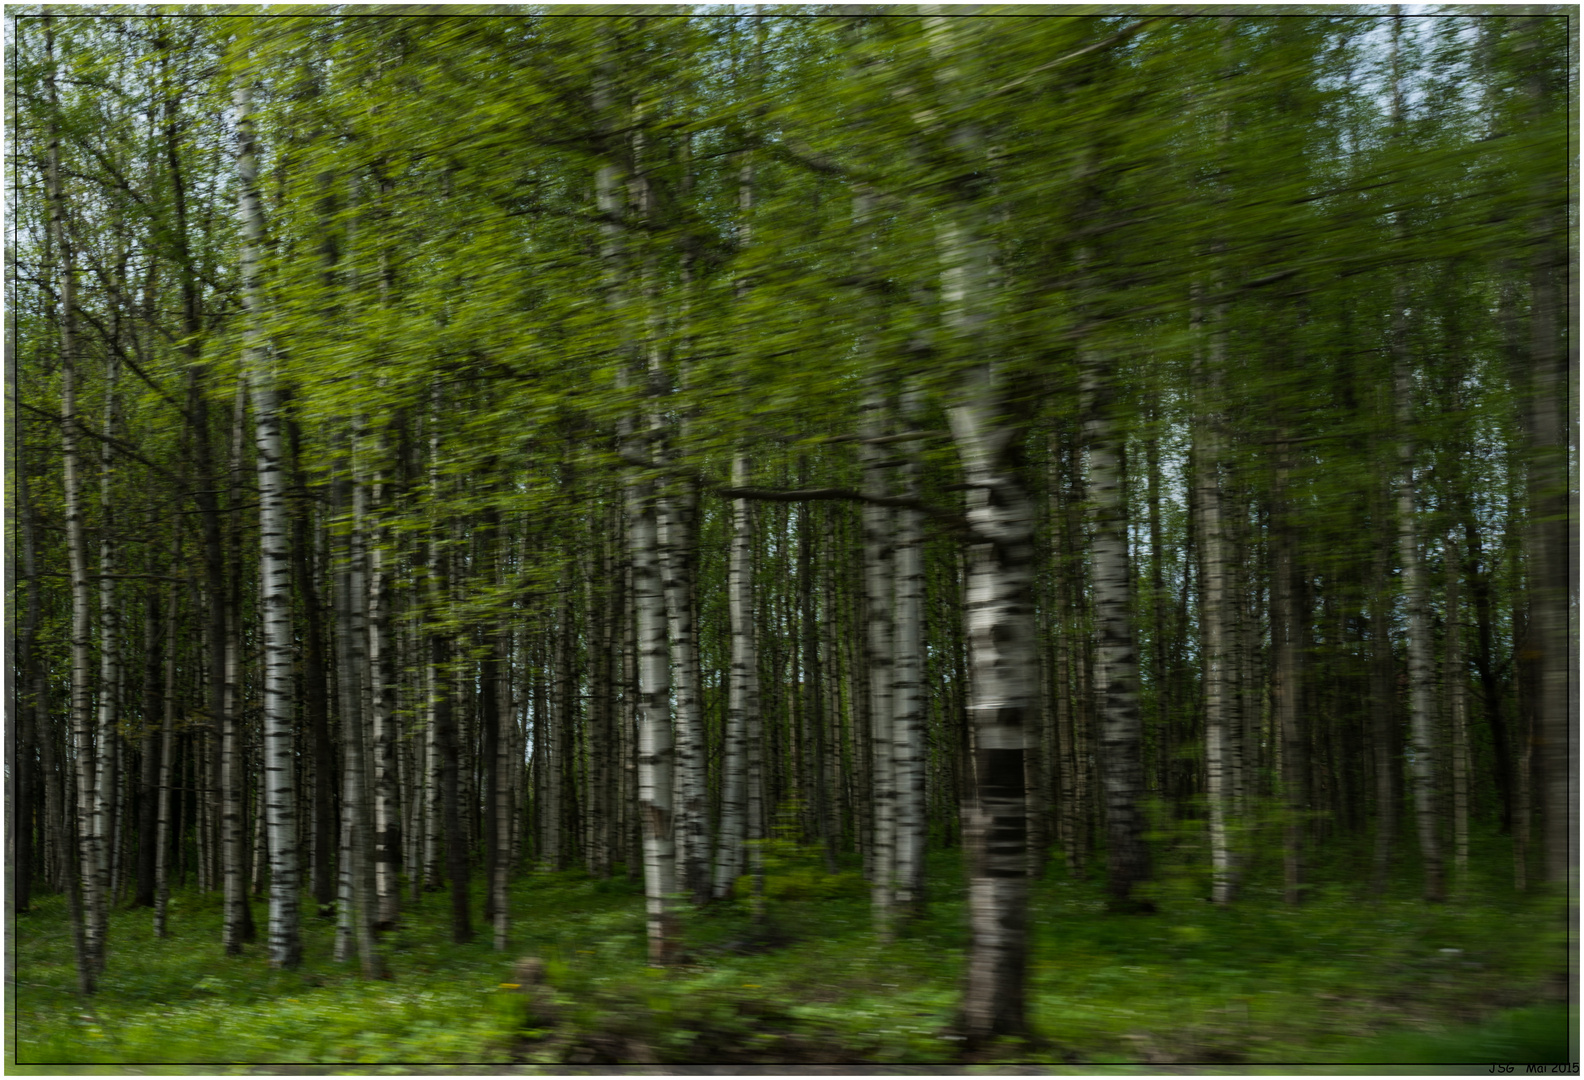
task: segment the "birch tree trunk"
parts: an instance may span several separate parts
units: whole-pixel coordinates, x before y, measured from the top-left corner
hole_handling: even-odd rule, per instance
[[[749,743],[751,715],[758,707],[757,676],[758,663],[754,637],[753,518],[750,499],[732,499],[734,534],[729,559],[728,599],[731,629],[731,660],[719,838],[715,870],[714,897],[725,898],[745,868],[745,847],[749,825]],[[750,481],[747,452],[739,449],[734,456],[732,470],[733,487],[746,487]]]
[[[385,567],[387,529],[377,522],[368,529],[367,655],[372,727],[372,829],[371,844],[374,874],[374,925],[377,930],[395,929],[400,917],[400,894],[398,871],[400,852],[399,812],[397,803],[396,720],[395,715],[397,688],[393,671],[390,626],[391,592]],[[377,516],[388,486],[376,472],[370,497],[372,516]]]
[[[677,802],[676,829],[681,888],[699,904],[709,897],[709,825],[705,781],[705,749],[701,705],[698,641],[693,618],[694,595],[694,526],[697,510],[697,489],[690,481],[683,481],[659,498],[658,513],[665,596],[672,650],[676,725]]]
[[[1003,369],[991,343],[998,293],[985,208],[966,185],[953,191],[937,228],[942,265],[941,293],[948,350],[963,371],[949,421],[969,489],[968,518],[974,537],[969,554],[966,613],[970,675],[968,708],[974,745],[974,791],[965,811],[965,853],[968,859],[970,938],[960,1028],[974,1044],[999,1034],[1020,1034],[1026,1029],[1027,895],[1025,756],[1028,723],[1037,707],[1037,642],[1033,598],[1033,507],[1015,467],[1021,432],[1016,424]],[[972,32],[970,21],[935,14],[926,20],[926,32],[947,102],[960,101],[968,91],[957,64]],[[965,174],[986,168],[984,140],[975,123],[962,118],[947,135]]]
[[[1232,899],[1233,871],[1227,824],[1230,806],[1227,750],[1235,711],[1231,673],[1233,658],[1230,646],[1227,544],[1222,520],[1220,395],[1224,365],[1224,314],[1217,309],[1205,360],[1194,381],[1203,397],[1195,412],[1196,507],[1199,519],[1198,538],[1202,569],[1202,622],[1206,739],[1207,797],[1212,870],[1212,901],[1224,905]]]
[[[670,660],[663,589],[661,579],[652,484],[644,478],[629,477],[627,490],[629,540],[637,623],[638,677],[638,803],[642,835],[650,965],[663,966],[671,962],[677,942],[677,929],[671,908],[676,888],[672,801],[674,787],[670,714]]]
[[[102,845],[95,831],[96,771],[90,674],[90,595],[77,440],[76,379],[76,273],[65,221],[65,196],[61,178],[59,112],[55,67],[53,18],[45,16],[46,86],[51,110],[48,155],[49,230],[59,261],[61,401],[63,477],[69,572],[71,576],[71,669],[69,715],[76,765],[76,856],[68,877],[71,897],[81,897],[77,922],[80,945],[77,951],[79,988],[82,994],[93,994],[105,957],[102,879]]]
[[[638,469],[630,469],[625,479],[627,538],[636,621],[636,652],[637,802],[642,841],[649,963],[659,968],[672,962],[679,938],[673,907],[677,885],[673,804],[675,790],[670,705],[671,660],[654,484],[646,459],[650,456],[634,436],[645,429],[659,435],[653,409],[643,400],[658,398],[661,377],[658,341],[648,342],[650,355],[643,371],[627,355],[618,358],[620,382],[643,390],[638,408],[621,420],[625,457],[646,463]],[[607,225],[605,257],[612,284],[608,299],[619,322],[625,299],[621,279],[626,270],[625,253],[613,227]],[[631,185],[639,213],[646,221],[654,218],[650,188],[642,170],[642,141],[633,148],[639,167]],[[601,206],[609,213],[617,211],[618,167],[607,164],[599,172]],[[653,306],[652,283],[645,282],[646,300]]]
[[[170,884],[169,879],[170,841],[172,830],[172,778],[176,739],[174,730],[178,635],[178,595],[174,587],[169,594],[166,621],[167,642],[164,663],[164,686],[162,731],[158,778],[158,809],[155,845],[153,933],[156,938],[166,938]],[[181,546],[178,538],[176,565],[181,565]]]
[[[1399,558],[1404,585],[1408,636],[1410,707],[1410,774],[1413,782],[1414,810],[1424,875],[1424,898],[1436,902],[1445,900],[1443,861],[1437,830],[1437,748],[1434,736],[1433,665],[1425,576],[1419,551],[1415,497],[1414,441],[1412,437],[1413,412],[1405,319],[1406,290],[1399,280],[1394,318],[1394,392],[1398,439],[1397,517]]]
[[[1080,356],[1093,526],[1090,561],[1101,685],[1100,758],[1108,840],[1108,891],[1113,911],[1150,911],[1154,906],[1131,896],[1134,886],[1150,877],[1149,853],[1145,845],[1142,809],[1143,775],[1141,756],[1142,726],[1138,702],[1137,652],[1130,619],[1128,554],[1125,532],[1126,508],[1122,492],[1119,454],[1121,439],[1115,420],[1115,379],[1110,363],[1091,346],[1082,346]]]
[[[923,903],[925,841],[928,824],[925,809],[925,751],[924,618],[925,584],[922,514],[914,508],[897,509],[895,580],[896,585],[895,670],[892,738],[895,803],[893,903],[905,915],[917,914]],[[918,440],[908,440],[900,444],[902,496],[916,500],[922,495]],[[922,393],[915,378],[903,392],[902,422],[909,431],[918,430],[922,421]]]
[[[384,978],[385,971],[375,937],[375,901],[366,725],[367,646],[365,561],[363,547],[363,486],[354,472],[353,462],[344,456],[336,465],[333,486],[337,515],[344,521],[345,535],[338,547],[334,586],[340,674],[341,726],[343,741],[343,766],[341,902],[348,906],[338,913],[337,959],[350,959],[351,947],[355,947],[364,979]]]
[[[260,598],[264,640],[263,781],[264,814],[270,863],[269,952],[271,967],[293,968],[301,961],[294,738],[295,731],[294,636],[290,588],[291,570],[287,516],[285,466],[275,384],[263,325],[267,314],[258,261],[264,236],[263,210],[258,191],[251,90],[245,75],[233,87],[233,101],[238,117],[238,172],[242,229],[241,266],[243,301],[248,320],[242,361],[253,392],[260,534]]]
[[[1375,779],[1376,824],[1371,892],[1377,898],[1383,896],[1388,884],[1397,827],[1397,814],[1395,732],[1393,723],[1396,680],[1387,606],[1389,541],[1384,499],[1376,495],[1372,500],[1372,515],[1378,520],[1371,571],[1370,630],[1371,643],[1370,696],[1371,733]]]
[[[866,501],[862,508],[864,571],[865,659],[868,678],[869,725],[871,742],[873,818],[871,873],[872,912],[877,933],[883,941],[891,937],[895,883],[895,795],[893,734],[893,700],[896,678],[893,666],[895,582],[894,514],[891,508]],[[865,495],[876,499],[889,497],[889,451],[882,440],[888,433],[888,405],[877,374],[873,375],[864,406],[862,461]]]
[[[1462,557],[1453,532],[1449,530],[1444,549],[1446,580],[1445,642],[1443,660],[1452,757],[1454,865],[1459,893],[1466,893],[1469,885],[1469,762],[1467,708],[1467,683],[1463,645],[1461,586]]]
[[[100,462],[100,570],[99,591],[100,665],[97,700],[98,722],[97,742],[98,772],[94,804],[95,821],[92,827],[101,849],[95,872],[101,878],[95,890],[102,901],[93,913],[98,923],[96,933],[100,943],[107,942],[109,909],[114,903],[119,854],[120,733],[119,729],[122,707],[121,635],[120,614],[115,588],[116,556],[114,510],[111,496],[114,467],[110,441],[114,437],[116,413],[116,384],[120,366],[112,353],[107,365]]]

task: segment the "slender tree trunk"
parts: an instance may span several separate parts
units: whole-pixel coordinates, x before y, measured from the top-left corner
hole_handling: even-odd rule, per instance
[[[1394,392],[1398,439],[1397,519],[1399,555],[1407,606],[1410,704],[1410,761],[1418,839],[1423,866],[1425,899],[1438,902],[1445,899],[1444,871],[1437,829],[1437,748],[1434,736],[1433,695],[1433,664],[1425,576],[1419,551],[1415,496],[1415,458],[1410,361],[1407,348],[1406,285],[1399,279],[1396,288],[1393,334],[1394,344]]]
[[[393,673],[390,622],[391,592],[385,567],[386,528],[377,523],[370,528],[373,542],[367,545],[369,587],[367,599],[368,669],[372,726],[372,830],[371,843],[374,868],[374,925],[376,930],[394,930],[400,918],[400,890],[398,876],[401,841],[397,800],[396,723],[396,680]],[[376,514],[388,487],[377,473],[370,499]]]
[[[1376,830],[1371,891],[1376,898],[1383,896],[1388,884],[1397,824],[1395,731],[1394,723],[1396,688],[1395,665],[1389,630],[1388,591],[1388,541],[1383,521],[1377,528],[1371,576],[1370,627],[1371,646],[1370,693],[1371,736],[1374,759],[1376,815]],[[1384,499],[1373,500],[1377,521],[1384,515]]]
[[[162,658],[162,641],[160,633],[158,590],[151,585],[145,592],[144,607],[145,611],[143,644],[144,680],[140,726],[139,772],[137,806],[136,852],[137,856],[135,906],[153,907],[155,886],[154,879],[155,847],[157,836],[157,797],[159,750],[162,737],[154,718],[161,714]]]
[[[330,736],[323,605],[314,570],[315,526],[300,446],[300,431],[295,421],[286,421],[293,463],[296,500],[292,516],[292,555],[294,587],[302,607],[302,702],[311,764],[310,823],[311,868],[310,890],[321,917],[329,916],[334,901],[332,784],[335,773],[333,751]]]
[[[733,499],[734,537],[730,551],[728,589],[731,632],[731,667],[719,840],[715,869],[714,897],[726,897],[745,868],[745,846],[750,830],[750,730],[758,704],[757,673],[758,663],[754,640],[753,515],[749,499]],[[734,487],[746,487],[750,481],[747,452],[739,450],[733,458],[732,477]]]
[[[883,940],[891,937],[895,888],[895,833],[896,787],[894,775],[894,646],[896,533],[893,509],[867,502],[862,506],[863,538],[865,648],[871,741],[873,820],[871,876],[872,907],[876,931]],[[890,448],[878,441],[888,434],[889,403],[877,377],[873,377],[864,405],[862,457],[866,495],[877,499],[891,496],[889,480]]]
[[[1110,364],[1091,349],[1084,348],[1082,360],[1090,486],[1094,510],[1090,560],[1100,666],[1103,673],[1100,763],[1104,786],[1108,843],[1108,889],[1113,910],[1153,910],[1153,906],[1132,897],[1134,886],[1150,878],[1149,852],[1145,845],[1142,807],[1143,783],[1141,754],[1142,732],[1137,686],[1137,652],[1129,616],[1129,573],[1125,526],[1126,507],[1122,491],[1119,455],[1121,440],[1114,416],[1114,376]]]
[[[1270,600],[1272,641],[1275,664],[1275,705],[1281,762],[1280,770],[1285,810],[1283,831],[1284,893],[1287,904],[1301,904],[1305,885],[1305,834],[1309,802],[1308,767],[1305,736],[1301,723],[1302,658],[1300,600],[1293,549],[1295,545],[1287,502],[1287,478],[1290,460],[1286,442],[1281,442],[1273,496]]]
[[[361,534],[364,522],[362,483],[352,472],[352,464],[345,456],[335,464],[332,486],[336,513],[346,531],[338,546],[334,578],[334,596],[343,748],[342,783],[340,902],[344,906],[338,911],[337,960],[348,960],[355,947],[364,979],[384,978],[385,972],[375,936],[375,902],[366,726],[367,647],[365,561]]]
[[[1461,577],[1462,561],[1454,533],[1449,531],[1445,547],[1446,595],[1445,643],[1443,659],[1452,748],[1454,865],[1459,893],[1467,893],[1469,865],[1469,759],[1467,713],[1467,684],[1462,637]]]
[[[69,712],[76,765],[77,853],[68,877],[70,897],[81,901],[74,905],[74,925],[77,929],[79,992],[93,994],[106,950],[100,913],[105,904],[98,867],[102,861],[100,840],[94,830],[96,778],[90,673],[90,595],[77,441],[75,315],[75,270],[65,222],[65,196],[61,179],[59,115],[54,54],[53,19],[46,17],[46,84],[51,108],[48,169],[49,229],[59,261],[61,402],[63,477],[68,556],[72,598],[71,631],[71,671]]]
[[[1201,579],[1207,793],[1212,872],[1212,901],[1224,905],[1232,899],[1234,875],[1228,832],[1229,801],[1228,751],[1235,708],[1231,668],[1233,660],[1229,631],[1228,556],[1222,513],[1221,461],[1223,456],[1220,393],[1225,359],[1224,312],[1217,308],[1203,367],[1194,380],[1204,399],[1196,410],[1194,457]]]
[[[677,887],[673,833],[673,752],[670,723],[670,658],[652,486],[642,479],[630,476],[627,486],[628,538],[633,580],[633,596],[637,611],[638,689],[638,805],[641,822],[650,965],[663,966],[671,962],[677,943],[677,928],[671,908]]]
[[[492,826],[486,834],[492,848],[489,861],[493,948],[501,953],[507,949],[510,920],[508,896],[513,814],[512,749],[511,635],[509,631],[497,632],[494,649],[502,669],[496,682],[494,700],[486,699],[484,707],[494,713],[495,743],[486,811]]]
[[[674,706],[676,714],[677,806],[677,833],[681,888],[698,904],[709,897],[709,824],[705,782],[705,746],[700,691],[698,639],[693,620],[694,592],[694,524],[697,512],[697,488],[691,481],[680,482],[661,498],[658,505],[665,597],[673,656]]]
[[[36,644],[41,617],[41,592],[37,566],[36,528],[29,486],[27,463],[19,458],[15,474],[22,554],[22,571],[26,584],[26,611],[17,648],[22,685],[15,701],[19,716],[16,726],[22,729],[17,741],[16,776],[16,799],[10,816],[14,846],[13,915],[28,913],[34,868],[31,817],[35,801],[34,792],[40,774],[34,771],[33,748],[38,745],[42,779],[46,792],[41,833],[49,837],[61,812],[57,801],[52,797],[56,789],[53,756],[53,734],[43,700],[44,675]],[[15,319],[8,325],[8,362],[15,357]],[[59,849],[59,844],[45,843],[42,850]]]
[[[289,538],[287,528],[286,481],[277,395],[264,328],[265,300],[258,262],[265,230],[257,182],[251,90],[245,75],[234,83],[233,101],[238,117],[238,167],[243,233],[241,272],[244,304],[248,318],[243,359],[253,394],[260,533],[260,595],[264,644],[264,681],[262,797],[270,865],[269,926],[269,955],[272,968],[295,968],[301,961],[294,731],[296,710],[294,697],[295,636],[292,624]]]
[[[175,736],[174,730],[178,634],[178,595],[174,587],[169,594],[166,620],[167,642],[164,660],[164,685],[162,731],[158,778],[158,815],[155,846],[153,931],[156,938],[166,938],[170,887],[169,868],[173,827],[172,812],[172,785]],[[181,565],[181,543],[178,535],[175,565]]]
[[[441,760],[440,782],[445,835],[446,873],[450,881],[452,917],[451,932],[453,942],[459,944],[470,941],[473,935],[469,912],[469,892],[470,878],[467,848],[463,834],[460,799],[460,759],[455,717],[455,684],[449,669],[449,642],[439,634],[433,634],[431,638],[435,669],[439,683],[436,696],[436,722]]]
[[[896,612],[894,647],[895,669],[892,739],[895,806],[893,902],[904,915],[916,915],[922,910],[928,822],[924,797],[927,760],[925,751],[926,689],[924,682],[925,646],[924,623],[925,582],[922,514],[917,509],[898,509],[895,553]],[[914,499],[921,498],[922,469],[916,439],[900,444],[902,496]],[[902,423],[911,431],[922,425],[922,391],[914,379],[903,392]]]

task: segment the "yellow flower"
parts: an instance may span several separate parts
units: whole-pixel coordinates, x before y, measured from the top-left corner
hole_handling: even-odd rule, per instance
[[[520,984],[514,983],[499,983],[499,988],[507,990],[514,990],[520,988]]]

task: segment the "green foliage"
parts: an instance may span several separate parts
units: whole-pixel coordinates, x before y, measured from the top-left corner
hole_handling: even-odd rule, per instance
[[[120,910],[112,918],[114,953],[101,993],[85,1006],[75,996],[64,904],[50,896],[17,923],[18,988],[9,1005],[18,1031],[11,1071],[61,1072],[59,1064],[208,1063],[203,1071],[245,1063],[316,1062],[348,1068],[451,1062],[780,1061],[946,1062],[962,1053],[951,1032],[965,940],[960,864],[948,853],[931,857],[930,908],[887,946],[873,938],[862,879],[851,866],[826,875],[812,851],[767,845],[769,923],[755,927],[748,903],[728,901],[685,914],[684,962],[668,972],[645,967],[641,893],[622,876],[602,881],[576,872],[537,875],[513,883],[514,951],[502,957],[481,941],[461,947],[447,943],[448,909],[434,893],[385,940],[394,978],[366,983],[328,957],[334,931],[327,920],[308,926],[304,968],[294,974],[269,971],[257,944],[236,959],[220,956],[218,897],[174,896],[172,939],[152,940],[146,910]],[[1156,916],[1110,915],[1100,884],[1053,871],[1032,892],[1029,992],[1032,1039],[999,1046],[990,1060],[1044,1061],[1051,1070],[1078,1063],[1193,1061],[1259,1063],[1566,1061],[1576,1022],[1543,998],[1559,946],[1555,898],[1515,899],[1490,874],[1465,901],[1438,906],[1407,898],[1364,904],[1346,888],[1326,889],[1299,910],[1283,906],[1276,883],[1256,876],[1236,905],[1221,910],[1184,888],[1161,888]],[[553,1018],[526,1010],[524,988],[508,981],[520,955],[540,957]],[[1495,844],[1477,851],[1481,865],[1499,859]]]

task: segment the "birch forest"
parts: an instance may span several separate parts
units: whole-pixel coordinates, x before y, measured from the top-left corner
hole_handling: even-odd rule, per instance
[[[14,1064],[71,1061],[645,1062],[1330,1060],[1385,1013],[1428,1031],[1555,1015],[1577,980],[1577,166],[1576,7],[506,6],[130,7],[8,9],[6,858]],[[1256,926],[1316,943],[1304,974],[1277,975],[1285,945]],[[271,1043],[215,1002],[277,1024]],[[1131,990],[1106,999],[1098,959]],[[363,1019],[324,1020],[361,993]]]

